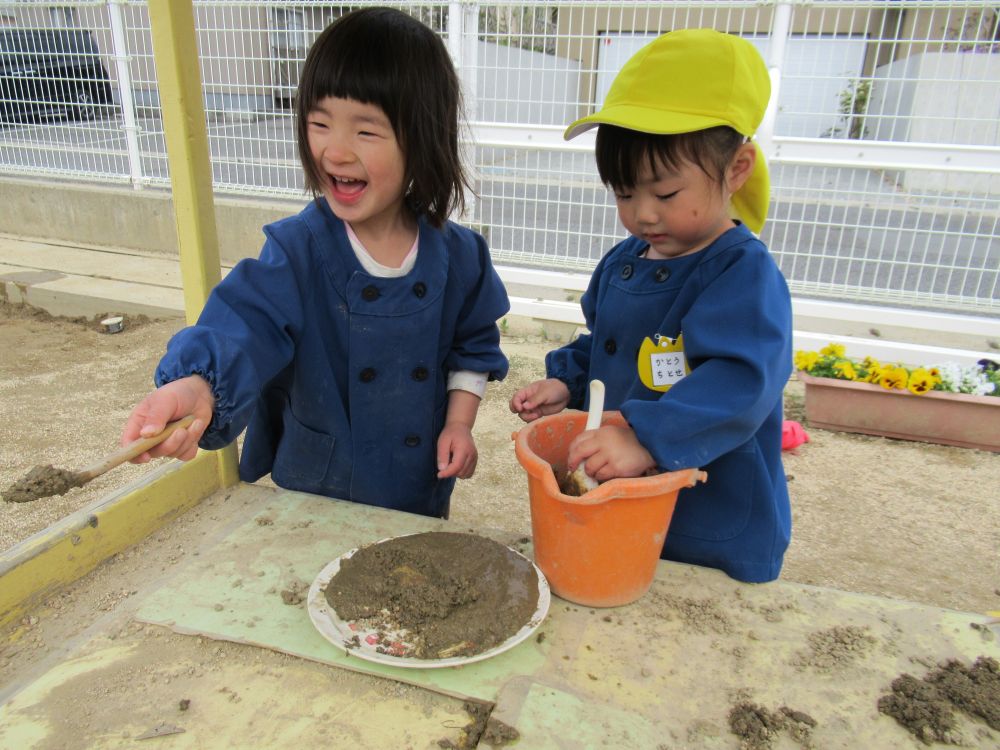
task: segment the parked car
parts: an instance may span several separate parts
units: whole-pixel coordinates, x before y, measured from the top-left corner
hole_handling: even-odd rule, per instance
[[[0,122],[22,122],[56,118],[91,120],[108,114],[114,108],[110,80],[90,31],[73,29],[48,29],[0,28]]]

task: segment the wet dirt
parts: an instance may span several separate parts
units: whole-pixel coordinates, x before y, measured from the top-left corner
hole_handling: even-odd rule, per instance
[[[512,743],[520,738],[519,732],[514,728],[491,716],[495,704],[487,702],[470,700],[463,703],[463,709],[470,715],[470,720],[462,729],[462,734],[458,741],[447,738],[438,739],[437,746],[446,750],[470,750],[479,747],[482,742],[492,747],[502,747]]]
[[[557,477],[558,486],[561,492],[569,496],[576,497],[582,496],[591,489],[586,486],[584,478],[579,471],[569,472],[566,471],[560,472],[558,468],[553,465],[553,470]]]
[[[488,702],[470,700],[463,703],[463,708],[469,715],[470,721],[462,727],[462,733],[457,741],[447,738],[438,739],[437,747],[447,750],[470,750],[479,747],[481,740],[494,747],[499,747],[510,743],[519,738],[518,732],[502,722],[491,717],[495,704]]]
[[[424,659],[434,659],[476,655],[502,644],[529,622],[537,607],[540,586],[533,564],[504,545],[472,533],[430,532],[400,537],[361,548],[341,565],[324,592],[327,601],[342,621],[362,621],[388,635],[404,632],[405,649],[386,650],[393,655]]]
[[[960,711],[987,724],[991,728],[1000,730],[1000,664],[991,657],[979,657],[970,667],[956,660],[948,660],[919,680],[911,674],[902,674],[891,683],[891,692],[881,697],[878,702],[878,711],[892,717],[924,744],[930,745],[936,742],[957,745],[968,744],[969,739],[963,737],[959,731],[956,712]]]
[[[732,707],[728,717],[731,732],[740,738],[740,750],[770,750],[783,732],[788,735],[803,748],[812,748],[811,731],[816,725],[816,721],[806,713],[784,706],[774,711],[752,702],[742,702]]]
[[[51,496],[63,495],[70,490],[85,484],[79,478],[78,473],[48,465],[39,465],[34,467],[22,478],[14,482],[0,493],[6,502],[23,503]]]

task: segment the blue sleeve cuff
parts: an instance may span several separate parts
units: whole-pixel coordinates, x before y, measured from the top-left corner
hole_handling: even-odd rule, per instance
[[[586,399],[588,382],[590,335],[580,335],[572,344],[547,353],[545,360],[547,376],[561,381],[566,385],[570,393],[568,408],[582,409]]]
[[[245,427],[256,404],[255,396],[259,391],[252,366],[235,347],[227,346],[223,340],[210,332],[191,327],[178,332],[168,345],[168,349],[157,368],[153,379],[157,387],[195,374],[204,378],[209,385],[214,399],[213,416],[198,445],[207,450],[215,450],[224,447],[235,440]],[[229,362],[228,375],[221,380],[226,384],[221,386],[217,362]]]

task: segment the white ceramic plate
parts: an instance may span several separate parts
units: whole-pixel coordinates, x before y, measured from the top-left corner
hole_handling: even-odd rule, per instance
[[[310,587],[307,599],[307,608],[313,624],[326,639],[349,655],[374,662],[398,667],[415,668],[434,668],[458,666],[484,660],[506,651],[525,640],[540,626],[549,609],[551,597],[549,585],[541,571],[529,560],[537,575],[539,593],[537,607],[529,620],[519,631],[503,642],[488,650],[474,655],[434,659],[423,659],[390,654],[394,644],[401,653],[407,650],[405,635],[387,633],[382,629],[376,630],[368,629],[361,623],[342,620],[328,603],[325,596],[325,588],[339,570],[342,562],[356,553],[361,548],[356,548],[333,560],[322,569]],[[390,541],[398,536],[374,542],[378,544]],[[388,649],[385,645],[380,646],[380,632],[382,644],[389,643]],[[524,557],[511,548],[512,553]]]

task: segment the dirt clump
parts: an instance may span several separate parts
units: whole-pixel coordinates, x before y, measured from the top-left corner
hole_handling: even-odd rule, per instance
[[[713,598],[700,599],[675,595],[653,587],[648,594],[650,600],[656,602],[656,606],[669,618],[676,616],[687,626],[700,632],[712,632],[720,634],[731,634],[734,630],[733,622],[723,609],[722,604]]]
[[[470,750],[479,746],[480,740],[493,747],[500,747],[513,742],[520,738],[519,732],[505,723],[490,716],[496,704],[488,702],[470,700],[463,703],[463,708],[469,715],[471,720],[462,729],[463,734],[458,742],[445,738],[438,740],[437,745],[445,750]]]
[[[72,489],[82,485],[77,472],[57,468],[50,465],[39,465],[34,467],[22,478],[14,482],[2,492],[3,499],[8,502],[21,503],[29,502],[42,498],[58,495],[63,495]]]
[[[827,672],[862,658],[877,644],[868,627],[846,626],[837,626],[824,630],[811,633],[807,636],[809,647],[807,651],[799,652],[792,660],[792,665],[803,668],[807,667],[823,672]]]
[[[396,656],[429,659],[476,655],[499,645],[528,624],[538,605],[539,583],[535,569],[527,559],[496,542],[470,533],[428,532],[395,538],[363,547],[342,562],[323,594],[339,618],[347,622],[360,621],[379,631],[385,642],[375,649]]]
[[[774,711],[752,702],[744,701],[732,706],[728,718],[731,732],[740,738],[740,750],[769,750],[781,732],[786,731],[803,748],[812,748],[811,732],[817,723],[809,714],[784,706]]]
[[[980,656],[970,667],[956,660],[947,661],[921,679],[908,674],[901,675],[891,683],[891,692],[881,697],[878,702],[878,711],[892,717],[927,746],[936,742],[958,745],[963,743],[956,716],[956,710],[984,721],[993,729],[1000,729],[1000,664],[993,658]]]
[[[482,741],[494,747],[499,747],[514,742],[520,738],[519,732],[513,727],[495,718],[491,717],[487,722],[486,727],[481,737]]]
[[[285,605],[298,605],[305,601],[309,586],[305,582],[297,580],[293,580],[288,586],[280,591],[280,595],[282,600]]]

